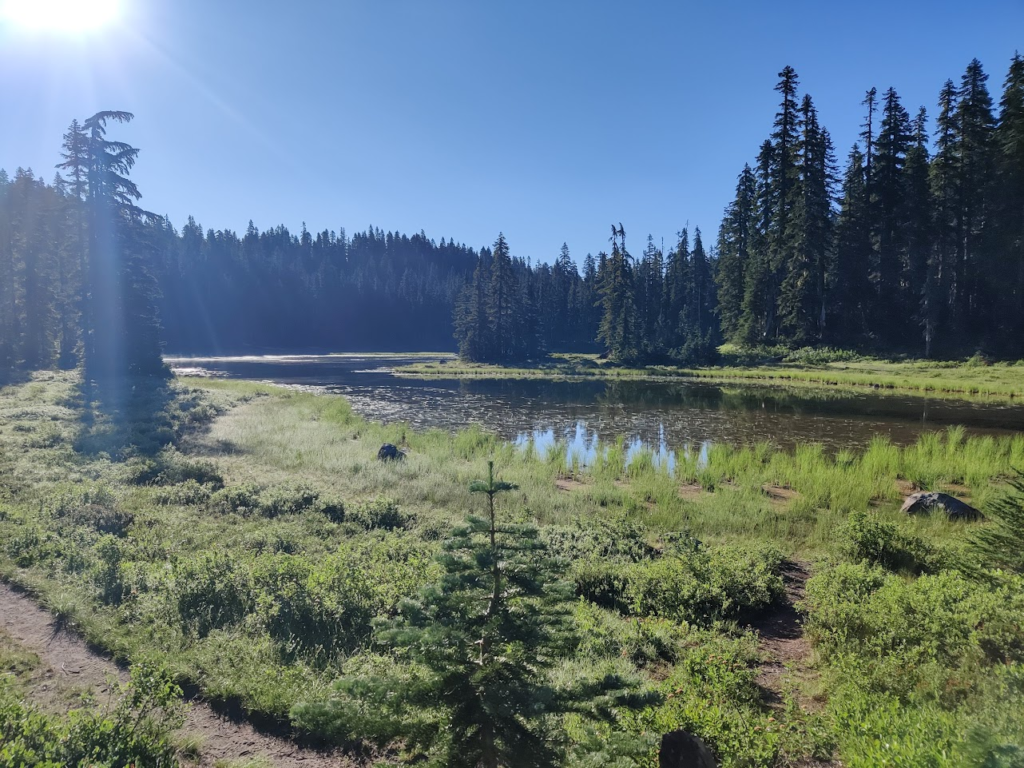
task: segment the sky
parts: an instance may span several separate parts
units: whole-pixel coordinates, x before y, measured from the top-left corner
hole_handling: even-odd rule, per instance
[[[298,228],[420,232],[477,247],[490,244],[503,230],[515,255],[550,262],[565,241],[576,259],[607,248],[611,223],[623,223],[631,252],[640,253],[649,233],[669,247],[682,227],[700,227],[711,245],[739,173],[769,133],[777,102],[773,87],[783,66],[793,65],[844,160],[864,118],[861,103],[866,89],[895,87],[913,115],[920,104],[932,112],[945,79],[957,81],[974,56],[984,62],[996,102],[1012,55],[1024,45],[1024,0],[841,2],[606,2],[602,0],[293,0],[0,0],[0,165],[11,173],[21,165],[50,181],[67,125],[105,108],[131,111],[136,120],[109,133],[142,149],[133,177],[143,193],[142,205],[181,226],[191,213],[205,229]],[[116,3],[116,18],[87,32],[64,29],[65,12],[101,11]],[[45,3],[52,9],[30,25],[3,5]]]

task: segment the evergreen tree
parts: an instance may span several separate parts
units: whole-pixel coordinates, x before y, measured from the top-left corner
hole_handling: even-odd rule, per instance
[[[748,344],[765,343],[769,334],[769,319],[774,311],[768,307],[774,303],[772,268],[769,250],[769,233],[772,229],[776,208],[776,196],[772,179],[772,172],[774,149],[770,141],[764,141],[758,156],[755,173],[755,214],[750,241],[750,258],[745,273],[743,307],[739,324],[739,339]]]
[[[500,233],[494,244],[487,298],[487,314],[492,342],[490,351],[492,360],[499,362],[507,362],[516,358],[517,344],[514,335],[516,328],[516,311],[515,302],[521,297],[513,266],[509,248],[503,234]]]
[[[484,260],[480,259],[470,281],[466,285],[456,306],[454,323],[459,355],[465,359],[473,361],[480,361],[490,359],[492,354],[493,341],[487,315],[487,272]]]
[[[549,674],[555,659],[575,643],[570,624],[571,586],[555,578],[556,564],[548,558],[535,526],[498,519],[496,496],[516,489],[515,485],[498,480],[489,461],[487,479],[471,483],[470,491],[487,497],[485,517],[469,516],[465,525],[455,529],[439,560],[445,572],[439,582],[424,589],[416,600],[405,600],[396,619],[378,626],[376,639],[423,672],[403,677],[394,668],[368,676],[350,675],[336,683],[337,697],[323,704],[304,705],[299,712],[305,721],[314,720],[343,733],[356,722],[363,732],[386,742],[399,735],[427,754],[429,765],[471,768],[526,768],[561,765],[567,744],[558,716],[571,711],[590,719],[614,719],[614,712],[640,708],[658,700],[655,695],[637,691],[638,681],[610,675],[598,681],[578,681],[569,687],[555,688]]]
[[[636,314],[634,273],[633,260],[626,249],[624,229],[620,223],[618,229],[612,225],[612,254],[603,261],[603,269],[598,273],[599,292],[602,310],[601,322],[598,331],[598,339],[605,345],[609,358],[621,363],[635,362],[640,358],[639,325]]]
[[[783,96],[771,136],[772,145],[771,162],[767,181],[772,214],[768,222],[766,242],[768,251],[767,290],[764,303],[765,316],[763,333],[766,339],[777,339],[779,335],[779,293],[788,267],[795,259],[798,240],[797,211],[801,199],[799,150],[800,146],[800,115],[797,99],[798,78],[794,69],[788,65],[779,74],[780,80],[774,89]]]
[[[870,202],[872,218],[873,261],[871,268],[874,281],[875,308],[872,314],[875,335],[891,346],[906,334],[906,319],[914,310],[904,293],[902,281],[906,258],[908,213],[906,204],[904,170],[912,139],[909,115],[901,103],[895,89],[889,88],[883,96],[882,118],[876,141],[876,152],[870,178]]]
[[[929,180],[929,157],[925,110],[922,106],[912,124],[912,144],[907,152],[903,175],[902,194],[905,214],[904,223],[904,241],[906,256],[904,275],[907,302],[904,310],[913,321],[912,327],[906,329],[908,340],[916,336],[927,323],[925,308],[936,299],[932,294],[932,284],[928,278],[928,264],[933,234],[933,205]]]
[[[783,280],[779,303],[780,322],[788,342],[799,345],[821,340],[826,322],[826,284],[831,267],[832,243],[833,160],[831,142],[827,131],[820,126],[810,95],[804,97],[801,107],[800,182],[800,198],[795,213],[795,246]]]
[[[934,227],[923,311],[926,356],[930,357],[935,344],[948,348],[954,345],[962,288],[958,278],[959,244],[962,238],[960,209],[961,181],[958,139],[960,131],[957,110],[958,95],[952,80],[947,80],[940,93],[935,138],[936,153],[930,167],[931,191],[934,207]]]
[[[735,198],[726,210],[720,227],[718,241],[718,268],[716,273],[718,312],[722,334],[726,339],[734,342],[743,340],[740,334],[747,267],[752,256],[751,247],[752,231],[754,223],[756,184],[754,175],[749,165],[745,165],[737,183]]]
[[[984,72],[980,61],[973,59],[964,73],[958,95],[957,107],[959,169],[961,178],[959,209],[959,225],[958,282],[962,287],[964,329],[973,339],[983,338],[985,323],[991,320],[988,307],[982,295],[983,275],[992,265],[986,248],[992,196],[994,150],[993,141],[995,119],[992,110],[992,101],[986,85],[988,77]]]
[[[828,338],[831,343],[845,346],[865,337],[868,326],[869,267],[871,250],[870,223],[871,225],[865,158],[855,144],[850,152],[842,185],[836,227],[834,286],[831,291],[829,331]]]
[[[1024,56],[1014,54],[1004,85],[997,128],[993,136],[995,176],[999,191],[994,195],[992,249],[998,260],[992,264],[988,293],[996,297],[997,301],[992,325],[999,329],[999,335],[1004,341],[1004,353],[1024,357],[1024,251]]]

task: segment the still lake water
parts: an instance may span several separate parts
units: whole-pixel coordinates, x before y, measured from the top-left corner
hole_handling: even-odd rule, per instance
[[[900,445],[912,444],[922,432],[963,424],[969,434],[1011,434],[1024,431],[1024,405],[778,387],[662,381],[583,381],[419,379],[395,376],[393,367],[434,358],[372,355],[166,358],[177,372],[269,382],[344,395],[360,415],[383,422],[406,422],[416,428],[437,427],[451,431],[474,423],[520,444],[532,441],[540,452],[558,440],[587,465],[598,444],[623,438],[630,452],[651,447],[657,462],[673,463],[673,450],[705,451],[713,443],[747,444],[769,440],[783,448],[818,442],[831,451],[864,446],[879,434]]]

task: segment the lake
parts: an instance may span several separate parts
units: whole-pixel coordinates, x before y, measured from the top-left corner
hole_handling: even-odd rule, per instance
[[[820,443],[830,450],[862,447],[879,434],[900,445],[912,444],[922,432],[963,424],[969,434],[1011,434],[1024,430],[1024,405],[979,402],[821,389],[673,381],[415,379],[393,374],[393,368],[415,361],[438,360],[444,357],[351,354],[234,357],[166,358],[176,372],[267,382],[344,395],[360,415],[383,422],[406,422],[416,428],[455,430],[475,423],[519,444],[531,441],[542,451],[556,440],[565,443],[585,462],[598,443],[623,439],[631,452],[648,445],[657,459],[672,462],[672,450],[702,450],[714,443],[748,444],[766,440],[788,449],[800,443]]]

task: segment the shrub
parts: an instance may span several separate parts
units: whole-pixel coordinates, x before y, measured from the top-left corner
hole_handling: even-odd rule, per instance
[[[402,512],[396,501],[380,496],[371,501],[360,503],[346,513],[345,517],[347,521],[355,523],[367,530],[380,529],[389,531],[409,528],[415,520],[415,516]]]
[[[0,768],[12,768],[30,765],[53,766],[157,766],[161,768],[175,768],[178,764],[175,751],[169,741],[169,733],[183,723],[180,688],[173,683],[167,674],[149,665],[138,665],[132,668],[130,682],[120,690],[113,709],[105,711],[73,710],[65,717],[46,714],[26,704],[4,682],[0,684]]]
[[[807,630],[824,658],[837,664],[869,690],[892,693],[905,699],[912,691],[930,690],[940,697],[957,697],[975,674],[963,674],[962,669],[1024,660],[1024,639],[1019,630],[1019,618],[1024,610],[1024,579],[994,587],[969,580],[957,571],[946,571],[909,581],[865,563],[842,564],[817,575],[808,582],[807,601],[810,608]]]
[[[125,463],[129,482],[138,485],[175,485],[191,480],[202,485],[208,485],[215,489],[224,488],[223,476],[211,461],[187,458],[172,447],[167,447],[151,458],[137,457],[131,458]]]
[[[851,362],[861,359],[860,355],[853,351],[826,347],[804,347],[788,352],[782,360],[787,363],[796,363],[810,365],[824,365],[837,362]]]
[[[727,547],[710,550],[703,547],[690,552],[678,552],[660,559],[631,566],[626,573],[627,585],[624,596],[632,613],[662,617],[701,624],[708,624],[718,620],[740,619],[764,610],[783,597],[784,587],[779,570],[784,558],[772,547],[755,550]]]
[[[871,519],[864,511],[851,514],[843,532],[847,545],[848,554],[856,561],[863,560],[891,571],[918,574],[940,571],[943,559],[940,552],[919,538],[902,534],[894,524]]]
[[[297,514],[311,510],[323,514],[336,523],[344,520],[344,506],[340,501],[323,498],[317,491],[306,486],[296,485],[280,485],[267,487],[255,484],[246,484],[224,488],[211,495],[208,505],[210,511],[222,514],[236,513],[246,517],[253,516],[268,518],[275,518],[283,515]]]
[[[159,488],[154,496],[158,504],[165,505],[190,506],[200,506],[206,504],[210,499],[214,491],[213,486],[200,484],[191,478],[183,483]]]
[[[596,558],[605,561],[635,562],[658,555],[657,550],[647,542],[645,526],[622,516],[612,519],[576,520],[569,526],[549,526],[542,531],[551,556],[573,562],[585,558]]]

